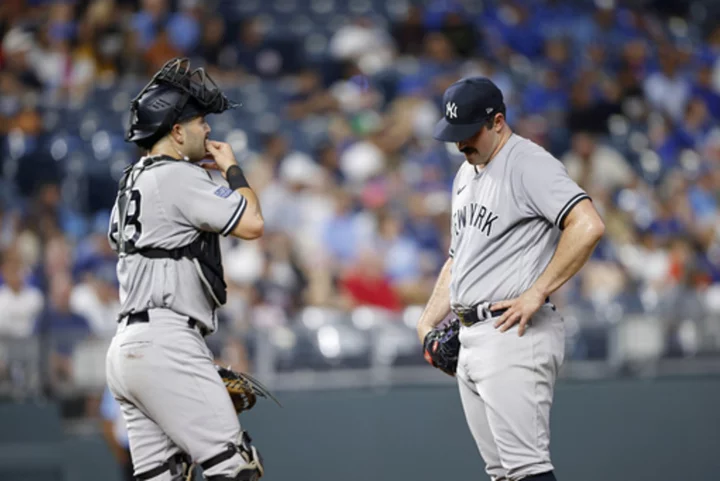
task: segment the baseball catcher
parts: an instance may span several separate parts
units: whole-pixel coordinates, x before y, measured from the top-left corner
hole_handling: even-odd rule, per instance
[[[229,144],[212,138],[207,118],[240,106],[227,97],[203,68],[191,68],[188,58],[175,58],[166,63],[131,102],[126,140],[135,143],[144,155],[126,168],[120,179],[107,239],[118,257],[117,267],[121,305],[117,331],[106,354],[107,386],[122,408],[128,432],[134,475],[138,481],[178,481],[187,479],[187,471],[198,465],[207,481],[256,481],[264,475],[263,459],[240,424],[238,413],[253,408],[258,396],[272,398],[264,387],[248,375],[217,366],[205,339],[218,329],[217,309],[228,302],[219,238],[227,236],[250,240],[263,236],[264,222],[259,202]]]

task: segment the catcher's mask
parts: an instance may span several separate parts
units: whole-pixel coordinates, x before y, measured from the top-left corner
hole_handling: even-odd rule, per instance
[[[127,142],[134,142],[143,147],[148,148],[169,132],[174,124],[197,116],[223,112],[229,109],[239,107],[238,103],[230,101],[222,92],[211,77],[201,67],[190,71],[190,60],[186,58],[176,58],[167,62],[152,78],[131,102],[131,112],[130,125],[125,137]]]

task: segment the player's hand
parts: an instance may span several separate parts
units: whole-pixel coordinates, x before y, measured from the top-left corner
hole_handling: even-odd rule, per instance
[[[527,325],[532,317],[540,308],[545,302],[546,296],[539,292],[531,288],[517,298],[498,302],[493,304],[490,308],[493,311],[508,308],[494,324],[494,328],[499,328],[501,332],[505,332],[519,322],[518,335],[521,336],[526,332]]]
[[[205,146],[208,153],[208,158],[211,158],[215,163],[205,164],[202,167],[216,170],[220,170],[223,174],[233,165],[238,165],[233,151],[231,147],[228,143],[210,140],[208,139]],[[212,167],[213,165],[218,168]]]

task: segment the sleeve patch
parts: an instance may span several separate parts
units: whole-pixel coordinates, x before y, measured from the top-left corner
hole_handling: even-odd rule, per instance
[[[233,192],[233,190],[228,187],[224,186],[219,186],[214,192],[215,195],[222,198],[228,198]]]

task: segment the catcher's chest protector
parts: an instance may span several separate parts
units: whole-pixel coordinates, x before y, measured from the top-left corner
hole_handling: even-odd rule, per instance
[[[131,242],[126,242],[124,238],[124,224],[118,229],[119,239],[119,252],[123,254],[135,254],[154,259],[167,258],[177,260],[183,258],[187,258],[193,261],[206,291],[218,308],[227,302],[227,286],[224,280],[224,274],[220,244],[220,235],[212,232],[203,232],[191,243],[183,247],[172,249],[150,248],[138,248]],[[135,181],[142,171],[159,161],[176,160],[169,157],[161,156],[154,159],[148,159],[129,183],[132,167],[127,168],[119,183],[118,204],[121,213],[125,213],[131,196],[131,190]],[[124,220],[127,216],[122,214],[119,218]]]
[[[206,290],[218,307],[225,304],[227,300],[227,286],[224,280],[224,273],[219,238],[219,234],[208,232],[203,232],[189,245],[175,249],[160,249],[150,248],[138,249],[135,253],[151,258],[166,258],[179,259],[184,257],[192,260],[196,267],[202,282]]]
[[[203,232],[189,247],[191,253],[190,257],[194,259],[204,284],[208,290],[216,304],[220,306],[225,304],[227,300],[227,286],[224,279],[224,272],[222,264],[222,255],[220,247],[220,238],[219,234],[207,232]]]

